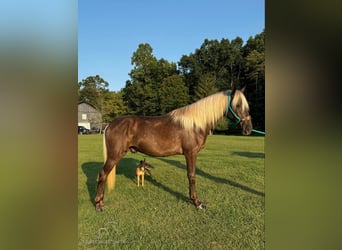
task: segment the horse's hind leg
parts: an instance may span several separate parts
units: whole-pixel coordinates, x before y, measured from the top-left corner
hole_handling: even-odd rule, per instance
[[[104,166],[100,172],[99,174],[98,181],[97,189],[97,193],[94,200],[96,209],[98,211],[102,211],[102,209],[104,205],[104,200],[103,202],[104,196],[105,185],[107,178],[107,177],[110,172],[113,168],[115,166],[116,166],[120,159],[123,157],[124,153],[117,158],[118,159],[113,159],[109,158],[107,159]]]
[[[99,174],[98,181],[97,189],[97,193],[95,197],[95,206],[97,211],[102,211],[102,209],[104,205],[103,198],[104,200],[104,189],[107,178],[107,176],[113,168],[115,165],[115,161],[111,160],[108,159],[105,163],[104,167],[101,170]]]

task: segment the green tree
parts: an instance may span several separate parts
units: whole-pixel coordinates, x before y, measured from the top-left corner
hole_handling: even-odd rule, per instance
[[[238,37],[231,41],[230,48],[229,58],[230,76],[230,85],[234,84],[238,86],[240,85],[240,75],[242,68],[243,57],[242,54],[242,48],[243,42],[242,38]]]
[[[133,53],[132,60],[133,68],[130,73],[131,80],[126,82],[126,86],[123,90],[125,100],[127,104],[129,112],[140,115],[159,115],[169,108],[161,105],[164,97],[161,93],[161,88],[166,86],[162,86],[164,80],[173,75],[177,76],[179,75],[176,63],[171,63],[164,59],[157,60],[152,54],[153,50],[149,44],[140,44],[137,50]],[[179,79],[171,84],[176,83],[175,88],[178,88]]]
[[[243,57],[245,57],[254,50],[255,50],[261,53],[265,51],[265,31],[261,32],[261,33],[254,36],[250,36],[246,43],[246,44],[243,48]]]
[[[244,81],[248,87],[247,86],[247,91],[246,96],[250,104],[250,112],[253,118],[253,125],[256,129],[265,130],[265,33],[264,31],[259,34],[252,36],[248,39],[246,44],[243,49],[244,49],[243,55],[245,60],[244,71]]]
[[[188,88],[185,86],[183,77],[175,74],[170,76],[163,79],[159,89],[158,94],[160,98],[160,104],[161,114],[164,114],[169,112],[174,109],[187,105],[189,100]]]
[[[216,79],[216,83],[215,84],[218,90],[228,89],[232,83],[239,86],[241,73],[243,73],[243,45],[243,41],[239,36],[230,42],[228,39],[222,39],[221,41],[205,39],[200,48],[195,50],[196,51],[188,56],[184,55],[181,59],[179,63],[181,73],[185,76],[186,85],[188,86],[190,95],[195,95],[195,91],[202,76],[209,73],[214,75]]]
[[[246,74],[246,80],[248,83],[249,93],[247,97],[250,103],[251,108],[251,112],[253,115],[254,125],[260,129],[264,129],[265,125],[265,69],[265,65],[264,52],[259,52],[256,50],[252,50],[246,58],[245,68]]]
[[[192,53],[189,55],[183,55],[180,60],[179,65],[179,69],[185,80],[185,83],[189,91],[189,95],[193,97],[197,84],[198,86],[198,81],[202,74],[202,68],[201,64],[198,63],[198,59],[196,55]]]
[[[144,108],[145,107],[145,103],[144,102],[145,98],[143,84],[142,82],[135,82],[133,85],[133,82],[128,80],[126,83],[125,88],[123,88],[123,99],[127,106],[127,110],[129,114],[146,115],[146,112]]]
[[[256,50],[254,50],[250,52],[246,58],[246,62],[245,66],[246,68],[247,78],[251,80],[256,82],[256,86],[259,79],[264,79],[265,75],[264,70],[265,67],[264,52],[259,52]],[[257,85],[256,87],[256,92],[257,90]]]
[[[133,68],[129,74],[132,80],[126,83],[126,89],[124,92],[124,97],[131,112],[140,115],[148,115],[151,113],[155,113],[156,109],[156,105],[153,105],[156,103],[156,99],[155,95],[152,90],[154,69],[157,67],[157,59],[152,55],[153,50],[151,46],[147,43],[143,44],[139,44],[138,48],[133,54],[131,61]]]
[[[219,91],[218,90],[216,86],[216,78],[213,74],[207,73],[200,77],[199,83],[195,90],[195,94],[193,100],[196,101],[210,95],[215,93]]]
[[[103,109],[103,121],[106,123],[110,122],[115,118],[126,113],[127,108],[123,100],[123,94],[121,91],[117,92],[113,91],[110,91],[105,94],[104,98]]]
[[[78,90],[79,102],[83,101],[94,106],[95,107],[102,113],[103,105],[104,101],[104,97],[108,91],[108,82],[98,75],[94,76],[90,76],[78,83]]]

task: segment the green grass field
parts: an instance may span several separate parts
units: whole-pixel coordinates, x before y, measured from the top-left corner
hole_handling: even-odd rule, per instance
[[[117,167],[116,184],[114,191],[109,193],[105,192],[105,207],[102,213],[96,212],[93,203],[96,190],[98,172],[103,167],[102,148],[102,135],[79,135],[78,141],[78,249],[265,249],[264,218],[265,207],[264,180],[264,137],[212,135],[208,137],[205,148],[198,155],[196,174],[196,189],[198,197],[206,205],[206,209],[198,210],[189,200],[185,160],[183,155],[160,158],[147,156],[140,153],[133,154],[129,153],[122,159]],[[135,169],[139,161],[144,159],[152,166],[152,172],[154,179],[145,176],[145,187],[137,187],[135,181]]]

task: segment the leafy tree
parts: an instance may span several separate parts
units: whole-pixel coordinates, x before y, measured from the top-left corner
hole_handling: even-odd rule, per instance
[[[188,88],[185,86],[184,81],[182,76],[174,74],[170,76],[163,79],[159,89],[158,94],[160,98],[160,104],[161,114],[164,114],[169,112],[174,109],[187,105],[189,100]]]
[[[263,52],[259,52],[256,50],[254,50],[250,52],[246,58],[246,63],[245,65],[247,74],[247,78],[254,82],[254,79],[257,85],[258,79],[264,79],[264,71],[265,65],[264,54]]]
[[[78,83],[79,100],[77,101],[83,101],[94,106],[95,107],[102,113],[104,98],[105,94],[108,93],[108,82],[98,75],[94,76],[90,76]]]
[[[113,91],[110,91],[105,94],[104,98],[103,109],[103,121],[107,123],[110,122],[115,118],[126,113],[126,106],[123,100],[123,94],[121,91],[117,92]]]
[[[150,91],[152,90],[151,85],[153,85],[153,70],[157,65],[157,59],[152,55],[153,50],[151,46],[147,44],[139,44],[138,48],[133,54],[131,61],[133,68],[130,73],[131,81],[126,81],[126,86],[124,90],[124,98],[127,103],[129,111],[136,114],[143,115],[148,115],[151,110],[155,110],[156,108],[151,99],[154,99],[154,94]]]
[[[216,77],[212,74],[208,73],[200,77],[199,83],[195,90],[194,101],[196,101],[210,95],[215,93],[219,91],[218,90],[216,86]]]
[[[261,32],[261,33],[249,38],[244,48],[243,54],[245,59],[244,71],[245,77],[244,81],[248,86],[246,96],[249,101],[251,110],[251,114],[253,118],[253,124],[256,129],[265,130],[265,31]]]
[[[189,93],[193,96],[202,76],[209,73],[214,75],[216,78],[216,86],[218,90],[223,90],[228,88],[233,83],[239,86],[240,79],[240,75],[243,71],[243,52],[242,47],[243,43],[242,38],[238,37],[230,42],[228,39],[222,39],[221,41],[205,39],[200,48],[195,50],[195,53],[182,57],[179,63],[180,69],[186,80],[186,84],[189,88]]]
[[[246,44],[243,49],[243,55],[244,57],[248,56],[248,54],[254,50],[255,50],[261,53],[265,51],[265,31],[261,32],[261,33],[254,36],[250,36],[246,43]]]
[[[130,82],[129,79],[126,83],[125,88],[123,88],[123,99],[127,106],[127,110],[129,114],[140,114],[145,115],[145,113],[144,106],[145,108],[144,101],[145,98],[144,93],[143,86],[142,82],[136,82],[133,84],[131,80]]]
[[[124,99],[127,103],[128,109],[129,112],[140,115],[160,115],[171,107],[165,104],[163,98],[164,98],[163,94],[161,90],[165,88],[163,81],[169,77],[174,76],[179,76],[176,63],[170,63],[164,59],[157,60],[152,54],[153,50],[149,44],[140,44],[137,50],[133,53],[132,60],[133,68],[130,73],[131,80],[126,82],[126,86],[123,90],[124,95]],[[177,92],[182,93],[180,86],[181,78],[169,78],[170,84],[174,84],[174,90],[169,93]],[[183,97],[179,100],[183,103]],[[164,103],[164,107],[162,103]]]
[[[252,50],[246,58],[245,71],[246,69],[246,80],[248,83],[249,89],[247,97],[250,103],[251,108],[251,112],[252,116],[253,114],[254,126],[264,130],[265,124],[265,72],[264,68],[265,68],[264,52],[259,52],[256,50]]]
[[[133,81],[138,81],[144,83],[148,83],[149,77],[152,73],[153,68],[154,68],[157,63],[157,59],[152,54],[153,50],[151,46],[147,43],[143,44],[139,44],[138,49],[134,52],[132,57],[131,60],[131,64],[133,65],[133,69],[131,71],[129,75]]]
[[[202,74],[202,68],[201,64],[198,63],[198,59],[196,55],[192,53],[189,55],[183,55],[179,63],[179,68],[181,73],[184,77],[185,81],[185,83],[189,91],[189,95],[192,96],[194,95],[196,86],[198,85],[198,81]]]
[[[230,78],[230,84],[240,85],[240,74],[241,72],[243,59],[242,54],[242,50],[243,40],[239,37],[238,37],[231,41],[230,48],[229,58]]]

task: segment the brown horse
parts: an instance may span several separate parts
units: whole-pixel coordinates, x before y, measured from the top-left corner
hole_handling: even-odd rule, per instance
[[[189,184],[189,195],[194,204],[198,208],[203,208],[205,207],[198,198],[195,189],[195,172],[197,155],[204,146],[207,136],[218,120],[225,115],[231,120],[239,121],[242,129],[242,134],[249,135],[252,129],[252,125],[248,103],[243,93],[244,89],[238,90],[234,89],[216,93],[187,106],[174,110],[167,114],[162,116],[137,116],[133,115],[120,117],[113,120],[106,128],[104,134],[104,149],[105,163],[103,168],[99,174],[97,192],[95,199],[95,206],[97,211],[102,211],[104,204],[104,186],[108,176],[108,190],[113,189],[114,185],[115,170],[116,166],[122,157],[126,154],[129,149],[132,152],[140,152],[152,156],[160,157],[181,154],[185,156],[187,168],[187,173]]]

